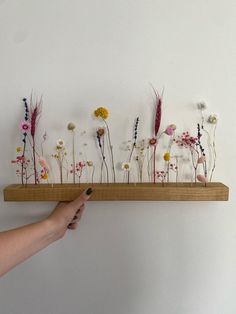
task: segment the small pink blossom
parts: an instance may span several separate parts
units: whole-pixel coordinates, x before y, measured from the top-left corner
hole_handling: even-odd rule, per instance
[[[77,163],[76,166],[82,168],[86,166],[85,162],[81,161]]]
[[[203,175],[199,174],[198,176],[197,174],[197,179],[199,182],[206,183],[208,182],[208,179]]]
[[[181,136],[180,135],[176,141],[176,143],[179,147],[180,146],[187,148],[192,148],[197,144],[198,138],[199,137],[194,137],[189,134],[189,132],[183,132]]]
[[[165,135],[166,134],[170,136],[172,136],[174,132],[174,129],[170,126],[168,126],[165,131]]]
[[[27,121],[23,121],[20,123],[20,127],[21,131],[26,132],[26,133],[30,131],[31,129],[31,123]]]
[[[50,169],[50,168],[44,157],[40,156],[42,157],[39,157],[39,162],[40,166],[46,170],[48,173]]]

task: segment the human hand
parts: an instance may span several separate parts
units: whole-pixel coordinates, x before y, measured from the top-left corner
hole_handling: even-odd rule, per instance
[[[73,201],[68,203],[66,202],[62,202],[58,203],[58,204],[53,211],[48,217],[46,220],[49,222],[50,226],[55,238],[55,240],[62,238],[67,230],[68,229],[76,229],[83,213],[85,207],[85,203],[90,197],[92,192],[92,188],[89,188],[83,192],[80,196]]]

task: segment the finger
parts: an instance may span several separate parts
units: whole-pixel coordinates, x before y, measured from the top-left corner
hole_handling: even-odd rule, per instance
[[[69,204],[71,208],[75,211],[79,210],[78,209],[78,208],[80,209],[83,204],[88,200],[89,200],[90,197],[93,191],[92,188],[88,188],[87,190],[83,191],[83,193],[73,201]]]
[[[84,213],[83,212],[85,208],[85,204],[84,204],[77,210],[76,214],[80,213]]]
[[[78,227],[78,223],[71,223],[68,225],[68,229],[74,230]]]
[[[78,217],[72,220],[71,223],[77,223],[81,220],[81,216],[79,217]]]

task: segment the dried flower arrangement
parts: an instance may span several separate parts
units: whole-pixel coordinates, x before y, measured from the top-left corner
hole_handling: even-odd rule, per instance
[[[196,132],[192,134],[189,130],[176,135],[176,125],[172,123],[161,129],[163,98],[163,91],[160,95],[152,85],[155,97],[154,106],[154,118],[151,137],[144,139],[140,139],[139,128],[142,122],[139,116],[135,117],[132,133],[132,137],[128,142],[127,148],[128,152],[127,158],[118,167],[115,161],[110,128],[108,124],[109,110],[104,107],[98,107],[94,112],[94,116],[104,123],[96,129],[95,135],[100,161],[100,167],[95,167],[97,162],[88,159],[85,152],[87,143],[80,143],[82,135],[78,140],[79,145],[77,147],[76,126],[75,122],[68,122],[67,129],[71,135],[71,148],[66,147],[65,141],[60,138],[56,141],[55,153],[49,155],[57,162],[59,173],[59,180],[61,184],[71,182],[75,184],[83,182],[94,183],[95,168],[99,170],[100,183],[116,183],[118,168],[123,172],[123,183],[142,183],[147,182],[155,184],[159,181],[163,186],[171,182],[179,182],[180,174],[180,159],[182,164],[187,161],[191,169],[190,182],[195,183],[200,182],[206,186],[207,182],[211,182],[216,166],[216,129],[218,121],[217,115],[213,114],[206,116],[204,114],[207,108],[204,102],[197,103],[197,108],[200,113],[200,119],[195,128]],[[29,106],[27,99],[23,98],[24,112],[24,118],[20,125],[20,130],[22,138],[22,145],[16,148],[16,158],[11,162],[17,166],[16,173],[22,184],[26,185],[31,182],[37,184],[45,181],[49,184],[49,177],[52,172],[44,152],[44,143],[48,136],[44,133],[39,150],[37,128],[42,108],[42,98],[35,100],[31,97]],[[83,156],[77,160],[78,147],[84,149]],[[164,140],[164,152],[161,144]],[[71,149],[71,155],[66,152]],[[56,183],[51,178],[50,183]],[[182,155],[188,156],[185,160]]]

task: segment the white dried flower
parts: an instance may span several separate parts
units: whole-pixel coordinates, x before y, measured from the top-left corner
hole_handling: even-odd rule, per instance
[[[215,114],[209,116],[207,121],[209,122],[207,123],[213,124],[217,124],[218,120],[218,116]]]
[[[122,169],[122,170],[126,171],[130,171],[131,167],[131,163],[127,162],[123,162],[121,167]]]
[[[65,145],[65,141],[62,139],[58,139],[56,143],[56,145],[58,149],[62,149]]]

